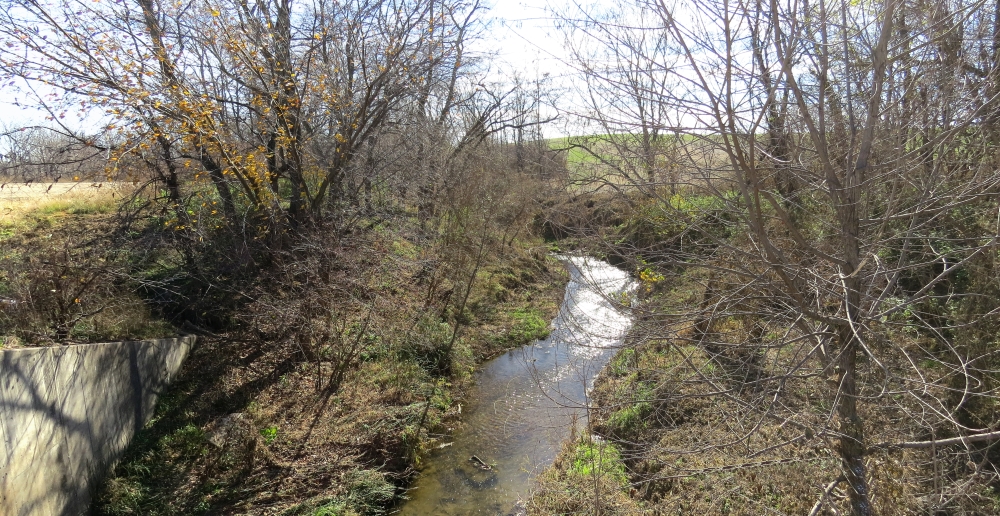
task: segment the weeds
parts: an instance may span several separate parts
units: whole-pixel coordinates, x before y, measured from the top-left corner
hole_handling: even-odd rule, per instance
[[[86,219],[67,220],[53,226],[44,218],[29,226],[8,241],[17,251],[0,255],[0,295],[4,303],[0,308],[0,334],[16,337],[22,342],[33,345],[72,341],[85,342],[166,337],[176,334],[172,326],[154,318],[144,303],[134,293],[129,266],[111,241],[103,236],[111,231],[104,223]]]
[[[262,437],[264,439],[265,443],[269,445],[273,443],[277,437],[278,433],[278,428],[275,426],[268,426],[268,427],[261,429],[259,433]]]
[[[462,333],[448,352],[455,314],[442,308],[435,295],[428,310],[425,283],[404,280],[383,289],[387,260],[395,264],[394,275],[405,278],[420,274],[421,263],[409,264],[395,253],[374,253],[368,249],[391,250],[400,237],[398,227],[339,244],[335,260],[306,263],[266,281],[240,318],[251,332],[233,334],[228,341],[207,341],[194,351],[174,395],[166,395],[155,418],[111,477],[123,485],[140,486],[138,506],[153,516],[184,513],[253,513],[264,504],[290,515],[333,514],[382,514],[395,498],[396,488],[412,475],[426,450],[428,432],[443,433],[457,416],[456,404],[463,393],[476,360],[497,350],[490,336],[517,327],[522,339],[534,336],[557,311],[566,275],[555,263],[516,255],[510,273],[521,279],[502,302],[488,296],[487,282],[476,282],[471,295],[490,310],[466,310]],[[221,420],[242,413],[250,430],[244,446],[210,444]],[[110,480],[98,503],[98,514],[117,514],[121,489]],[[352,358],[339,370],[342,378],[337,389],[328,389],[338,368],[338,349],[349,350]],[[169,506],[150,510],[154,499],[171,498]],[[487,263],[487,276],[504,264]]]
[[[628,483],[625,467],[618,449],[612,444],[606,441],[585,439],[577,445],[570,469],[572,474],[588,477],[603,477],[608,479],[624,488]]]

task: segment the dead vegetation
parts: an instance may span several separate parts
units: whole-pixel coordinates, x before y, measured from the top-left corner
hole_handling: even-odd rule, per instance
[[[244,330],[206,338],[189,359],[178,383],[164,400],[155,418],[106,483],[95,508],[98,514],[311,514],[342,513],[381,514],[418,467],[428,437],[448,432],[460,423],[456,407],[477,361],[542,335],[511,314],[528,310],[547,323],[558,309],[567,275],[560,265],[542,253],[511,248],[502,256],[487,259],[462,315],[444,307],[440,291],[453,289],[450,279],[430,290],[427,263],[419,258],[426,250],[393,228],[348,239],[328,251],[336,256],[327,266],[302,260],[303,269],[276,268],[293,278],[263,280],[261,292],[240,317]],[[448,344],[451,331],[448,320],[464,317],[463,331],[451,350],[447,371],[440,368],[440,349]]]
[[[129,189],[123,185],[66,183],[38,184],[6,184],[0,191],[0,209],[7,210],[0,222],[0,300],[0,331],[5,347],[75,342],[109,341],[161,337],[176,334],[173,327],[157,318],[136,292],[137,284],[130,267],[138,253],[121,248],[116,241],[116,211]]]
[[[672,338],[658,338],[663,324],[678,324],[669,306],[694,303],[705,293],[697,277],[674,277],[671,287],[652,287],[642,295],[658,309],[643,312],[630,334],[630,340],[601,374],[593,392],[590,430],[597,435],[569,443],[551,470],[543,475],[529,505],[529,514],[698,514],[755,515],[764,513],[826,515],[850,513],[849,501],[840,472],[840,458],[830,448],[831,430],[824,431],[831,404],[829,392],[837,387],[819,375],[783,375],[790,361],[800,360],[802,350],[776,349],[755,361],[728,358],[696,344],[692,338],[697,326],[681,322]],[[870,494],[874,512],[887,515],[928,514],[948,506],[948,514],[987,515],[1000,512],[1000,501],[995,490],[995,446],[987,442],[929,444],[944,437],[907,417],[922,409],[923,401],[895,393],[890,404],[862,409],[870,442],[877,443],[869,448],[865,460],[872,473]],[[584,478],[571,458],[586,439],[599,439],[618,450],[627,481],[612,483],[607,472]],[[925,340],[915,335],[897,335],[898,345],[913,359],[929,364]],[[924,392],[925,399],[948,398],[946,367],[927,367],[928,383],[940,386]],[[753,328],[741,322],[718,321],[709,328],[736,342],[752,336]],[[781,405],[765,412],[773,392],[766,390],[767,379],[782,377]],[[996,417],[997,404],[976,405],[976,418]],[[903,393],[904,385],[887,385],[888,392]],[[887,368],[902,368],[905,364],[882,363]],[[780,417],[785,412],[797,414],[794,419]],[[878,397],[878,391],[865,391],[866,396]],[[764,370],[750,373],[755,364]]]
[[[532,514],[572,513],[599,514],[843,514],[850,513],[850,498],[836,444],[842,430],[835,416],[840,386],[831,372],[837,364],[818,355],[821,346],[791,322],[778,295],[765,295],[773,273],[743,274],[740,268],[752,243],[722,199],[695,195],[652,198],[633,192],[626,196],[580,196],[553,206],[552,228],[568,236],[559,245],[576,245],[613,256],[635,272],[642,285],[629,340],[595,384],[589,430],[618,451],[627,482],[574,475],[574,453],[590,436],[568,446],[554,467],[544,475],[528,506]],[[993,429],[1000,412],[996,399],[995,312],[993,257],[982,256],[940,289],[949,296],[890,313],[866,324],[864,337],[871,354],[859,360],[859,416],[866,428],[865,468],[869,471],[871,509],[878,514],[944,514],[985,515],[1000,512],[1000,499],[995,492],[997,451]],[[962,235],[984,232],[983,223],[970,209],[937,229]],[[935,273],[914,266],[905,289],[913,289]],[[809,231],[816,231],[823,216],[800,211],[798,221]],[[955,426],[984,429],[964,438]],[[607,206],[616,206],[613,217],[601,217]]]

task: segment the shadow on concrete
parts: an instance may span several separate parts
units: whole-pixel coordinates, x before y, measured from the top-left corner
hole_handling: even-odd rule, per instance
[[[86,514],[95,487],[109,467],[121,456],[132,439],[152,416],[157,400],[177,373],[194,342],[194,336],[172,339],[20,349],[0,351],[0,516],[53,515],[72,516]]]
[[[209,446],[211,433],[205,431],[234,413],[241,413],[263,391],[280,381],[283,375],[294,370],[302,358],[280,345],[266,346],[229,337],[199,337],[199,341],[176,378],[158,403],[153,420],[142,429],[108,478],[100,486],[91,510],[94,515],[113,514],[128,511],[138,514],[162,513],[183,514],[195,512],[211,514],[224,513],[232,500],[226,497],[240,489],[231,489],[242,485],[249,479],[241,469],[220,471],[218,462],[225,459],[226,451]],[[122,501],[116,488],[123,485],[140,490],[141,496]]]

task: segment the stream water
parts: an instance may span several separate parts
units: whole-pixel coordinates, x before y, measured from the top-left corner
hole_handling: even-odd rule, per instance
[[[527,497],[533,478],[551,464],[575,421],[582,425],[586,416],[587,394],[596,375],[613,354],[632,321],[615,301],[630,296],[635,284],[627,273],[602,261],[586,257],[563,257],[572,275],[560,310],[552,324],[553,330],[548,338],[509,352],[485,364],[477,375],[475,386],[462,410],[464,424],[427,458],[423,469],[397,515],[506,515],[517,501]],[[471,459],[473,455],[489,465],[489,470]]]

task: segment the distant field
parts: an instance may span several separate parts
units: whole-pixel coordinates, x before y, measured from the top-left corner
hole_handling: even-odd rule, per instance
[[[47,183],[0,183],[0,221],[10,222],[31,213],[52,214],[60,212],[75,213],[106,213],[114,209],[115,202],[133,188],[127,183],[105,182],[101,183],[81,182]]]
[[[571,182],[570,188],[576,190],[609,184],[626,187],[637,182],[646,183],[646,172],[639,168],[638,153],[638,136],[626,134],[596,135],[553,138],[546,141],[550,149],[566,151],[567,165]],[[672,181],[679,185],[703,187],[707,176],[718,177],[729,165],[728,160],[721,148],[717,136],[700,137],[696,135],[687,134],[678,136],[668,135],[659,137],[660,146],[657,150],[656,182],[662,184]],[[593,153],[577,146],[586,144]],[[620,172],[625,170],[628,176]]]
[[[582,148],[576,147],[570,148],[570,144],[571,140],[577,140],[577,137],[561,138],[549,139],[547,142],[550,149],[557,150],[567,149],[567,166],[572,172],[581,165],[599,163],[597,158]]]

